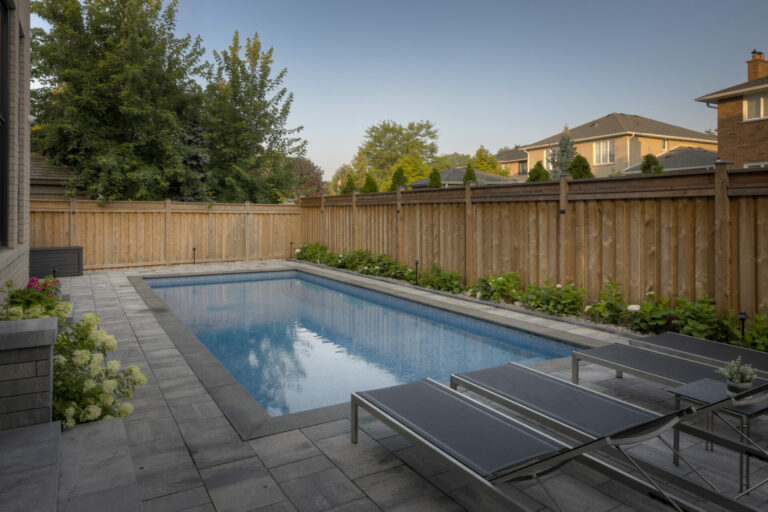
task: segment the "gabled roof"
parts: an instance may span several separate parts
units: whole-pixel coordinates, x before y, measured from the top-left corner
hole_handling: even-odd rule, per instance
[[[576,142],[593,139],[628,134],[648,135],[686,140],[717,143],[716,136],[665,123],[640,116],[620,113],[613,113],[570,129],[571,138]],[[526,146],[525,149],[549,146],[555,144],[559,141],[561,133],[552,136]]]
[[[500,162],[509,162],[514,161],[527,160],[527,153],[523,149],[519,148],[513,149],[498,153],[495,157]]]
[[[445,170],[440,173],[442,185],[454,186],[463,184],[463,178],[466,171],[466,167],[458,167]],[[515,183],[511,178],[478,170],[474,170],[479,185],[487,184],[510,183]],[[410,183],[409,186],[413,188],[426,188],[430,182],[428,177]]]
[[[768,76],[762,78],[746,82],[711,93],[707,95],[696,98],[696,101],[705,102],[710,102],[737,96],[740,96],[746,93],[756,93],[762,90],[768,90]]]
[[[713,168],[717,159],[717,152],[700,148],[693,147],[681,146],[657,156],[658,161],[663,166],[665,171],[699,168]],[[625,170],[624,173],[632,173],[641,172],[641,162]]]

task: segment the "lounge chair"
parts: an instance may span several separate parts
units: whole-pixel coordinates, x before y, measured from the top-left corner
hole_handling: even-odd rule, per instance
[[[760,351],[671,332],[666,332],[661,334],[642,338],[629,340],[632,345],[662,352],[677,356],[692,359],[707,364],[721,365],[738,357],[745,363],[751,364],[760,377],[768,378],[768,353]]]
[[[644,422],[649,422],[662,416],[657,413],[514,363],[509,363],[501,366],[458,374],[451,375],[450,385],[454,390],[460,386],[566,434],[583,442],[603,437]],[[766,453],[749,445],[732,441],[696,428],[684,428],[684,431],[735,451],[740,454],[739,491],[744,489],[744,472],[749,466],[744,464],[744,456],[757,458],[768,462]],[[703,490],[708,500],[716,503],[723,498],[721,505],[729,509],[733,507],[734,501],[724,497],[714,485],[679,453],[679,430],[683,425],[676,425],[673,446],[664,439],[658,438],[672,451],[676,465],[679,458],[715,491]],[[692,490],[688,481],[651,465],[647,465],[644,469],[679,487]],[[759,398],[752,397],[734,401],[730,405],[735,406],[756,402]],[[701,409],[687,417],[688,421],[715,409]],[[752,393],[760,393],[761,388],[755,388]],[[768,400],[768,393],[761,397]]]
[[[690,406],[665,416],[637,417],[630,427],[618,430],[577,445],[569,445],[505,415],[430,379],[415,382],[372,391],[351,393],[351,441],[356,444],[358,432],[358,408],[362,408],[413,442],[428,449],[472,477],[490,492],[505,497],[499,485],[507,482],[526,479],[535,479],[559,510],[563,510],[540,477],[577,457],[588,465],[644,492],[660,495],[680,512],[681,507],[697,511],[696,506],[677,497],[670,497],[621,447],[654,438],[675,425],[684,417],[695,413],[696,409]],[[644,475],[648,484],[588,454],[605,447],[614,447]],[[520,505],[507,503],[512,510],[525,510]]]

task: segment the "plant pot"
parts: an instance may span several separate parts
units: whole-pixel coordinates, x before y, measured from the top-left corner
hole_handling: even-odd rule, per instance
[[[753,382],[740,383],[736,383],[729,380],[727,382],[727,391],[729,395],[733,396],[747,391],[752,388]]]

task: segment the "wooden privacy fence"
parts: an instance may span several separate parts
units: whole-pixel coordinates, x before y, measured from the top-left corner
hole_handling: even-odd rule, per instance
[[[220,262],[289,257],[291,241],[298,247],[300,207],[288,205],[217,204],[210,206],[204,203],[152,202],[113,202],[103,206],[98,201],[70,200],[33,200],[30,204],[30,247],[83,246],[84,269],[96,269],[203,262]]]
[[[663,297],[714,297],[720,310],[768,313],[768,170],[733,170],[717,169],[575,181],[565,178],[555,182],[366,194],[309,197],[300,200],[302,242],[321,242],[337,253],[359,248],[386,254],[411,266],[417,258],[424,269],[434,262],[444,269],[461,271],[470,282],[484,275],[518,270],[524,283],[562,283],[569,279],[589,290],[589,300],[596,300],[600,290],[610,279],[621,284],[628,301],[639,302],[651,291]]]

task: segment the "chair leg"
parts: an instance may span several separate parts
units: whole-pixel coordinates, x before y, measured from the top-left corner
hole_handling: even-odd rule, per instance
[[[667,502],[679,512],[683,512],[679,505],[650,477],[647,472],[642,469],[632,457],[619,446],[614,446],[643,476],[664,498]]]
[[[358,442],[358,405],[353,398],[351,401],[351,408],[350,421],[351,421],[350,438],[352,443],[355,444]]]
[[[575,385],[579,383],[579,360],[576,356],[572,355],[572,381]]]

